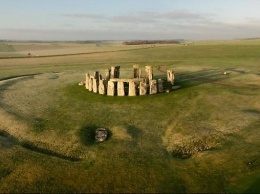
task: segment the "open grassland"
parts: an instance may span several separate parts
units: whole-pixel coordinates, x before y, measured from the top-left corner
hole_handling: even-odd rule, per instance
[[[0,59],[6,58],[10,58],[19,57],[17,58],[26,57],[40,57],[66,55],[84,54],[88,53],[105,52],[113,52],[123,50],[142,49],[147,48],[152,46],[144,45],[139,45],[127,46],[117,42],[109,43],[103,42],[105,43],[78,43],[74,42],[70,43],[54,43],[56,42],[50,43],[28,43],[10,42],[5,43],[0,43]],[[163,45],[158,45],[161,46]]]
[[[259,192],[260,170],[260,99],[260,44],[244,41],[239,44],[230,42],[225,44],[196,44],[188,46],[174,45],[128,50],[113,52],[103,52],[102,48],[96,53],[82,55],[56,56],[51,57],[2,59],[0,65],[0,192],[146,192],[150,193],[169,192]],[[112,65],[120,65],[122,76],[129,77],[132,72],[132,66],[135,62],[141,66],[150,65],[154,66],[154,77],[166,76],[158,70],[161,65],[176,72],[176,84],[183,87],[179,90],[161,94],[133,97],[109,97],[88,92],[83,86],[78,86],[78,82],[83,81],[86,72],[96,70],[101,72]],[[97,127],[106,127],[109,131],[108,141],[102,143],[94,143],[94,132]],[[46,54],[57,47],[46,49]]]

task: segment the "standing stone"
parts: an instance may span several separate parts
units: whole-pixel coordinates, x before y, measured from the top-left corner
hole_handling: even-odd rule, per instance
[[[89,89],[89,81],[90,77],[88,73],[86,75],[85,85],[86,89]]]
[[[101,81],[102,79],[102,75],[100,73],[99,76],[98,81]]]
[[[99,73],[100,72],[96,71],[94,73],[94,79],[99,79]]]
[[[140,82],[139,87],[139,94],[142,95],[146,95],[147,91],[147,89],[146,82]]]
[[[107,94],[109,96],[114,96],[115,94],[114,82],[110,81],[108,81]]]
[[[105,72],[105,79],[108,80],[110,79],[110,75],[111,71],[110,69],[106,69]]]
[[[148,81],[152,80],[153,78],[153,70],[152,66],[145,66],[146,77]]]
[[[120,74],[120,66],[115,66],[117,67],[111,66],[111,73],[110,77],[113,78],[119,78]]]
[[[113,66],[111,66],[110,77],[111,78],[116,78],[115,75],[115,67]]]
[[[140,78],[141,76],[141,69],[140,69],[138,64],[134,64],[133,66],[134,72],[134,78]]]
[[[115,74],[114,72],[115,78],[119,78],[120,76],[120,66],[116,66],[115,69]]]
[[[131,96],[136,96],[136,91],[135,82],[131,81],[130,83],[129,81],[129,91],[128,95]]]
[[[158,79],[158,92],[160,93],[164,92],[163,87],[163,80],[162,79]]]
[[[97,79],[94,78],[93,81],[93,92],[96,93],[98,92],[98,83]]]
[[[157,81],[155,80],[150,80],[150,94],[156,94],[157,92]]]
[[[89,79],[89,89],[88,87],[89,91],[93,91],[93,78],[91,76]]]
[[[172,73],[172,77],[171,84],[174,85],[175,76],[173,71]]]
[[[167,70],[167,82],[170,82],[173,86],[174,84],[174,78],[175,80],[174,72],[171,70]]]
[[[100,80],[99,83],[98,91],[100,95],[101,93],[102,95],[106,94],[105,85],[104,84],[104,80]]]
[[[117,95],[120,96],[125,96],[124,86],[124,82],[120,81],[118,81],[117,86]]]

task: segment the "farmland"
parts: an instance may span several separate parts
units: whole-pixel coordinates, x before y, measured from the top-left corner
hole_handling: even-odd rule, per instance
[[[157,45],[153,47],[139,45],[129,46],[111,42],[106,44],[50,43],[0,43],[0,192],[146,192],[150,193],[169,192],[259,192],[260,172],[260,99],[260,40],[237,40],[236,41],[206,42],[196,42],[192,45]],[[176,85],[181,85],[181,89],[162,94],[132,97],[112,97],[95,94],[78,85],[79,81],[84,81],[86,72],[97,70],[101,72],[113,65],[120,65],[122,77],[132,74],[132,64],[139,64],[142,69],[146,65],[153,65],[155,77],[165,77],[164,73],[157,69],[162,66],[176,73]],[[93,133],[97,127],[103,127],[109,130],[108,140],[102,143],[94,143]]]

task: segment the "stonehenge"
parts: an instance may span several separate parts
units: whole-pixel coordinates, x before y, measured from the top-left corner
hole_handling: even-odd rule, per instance
[[[153,74],[153,66],[145,66],[145,74],[142,78],[142,71],[138,64],[133,64],[133,78],[120,78],[120,66],[113,66],[109,69],[104,69],[104,78],[101,73],[95,70],[93,76],[87,73],[85,79],[85,88],[91,92],[109,96],[135,96],[139,95],[141,96],[149,94],[155,94],[165,92],[166,90],[164,87],[164,79],[160,78],[161,79],[154,79]],[[171,70],[167,70],[166,75],[166,81],[174,85],[174,72]]]

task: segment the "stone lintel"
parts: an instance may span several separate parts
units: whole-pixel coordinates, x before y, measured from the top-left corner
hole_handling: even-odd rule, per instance
[[[145,80],[143,78],[139,78],[127,79],[113,78],[111,79],[110,80],[110,81],[115,82],[141,82]]]

